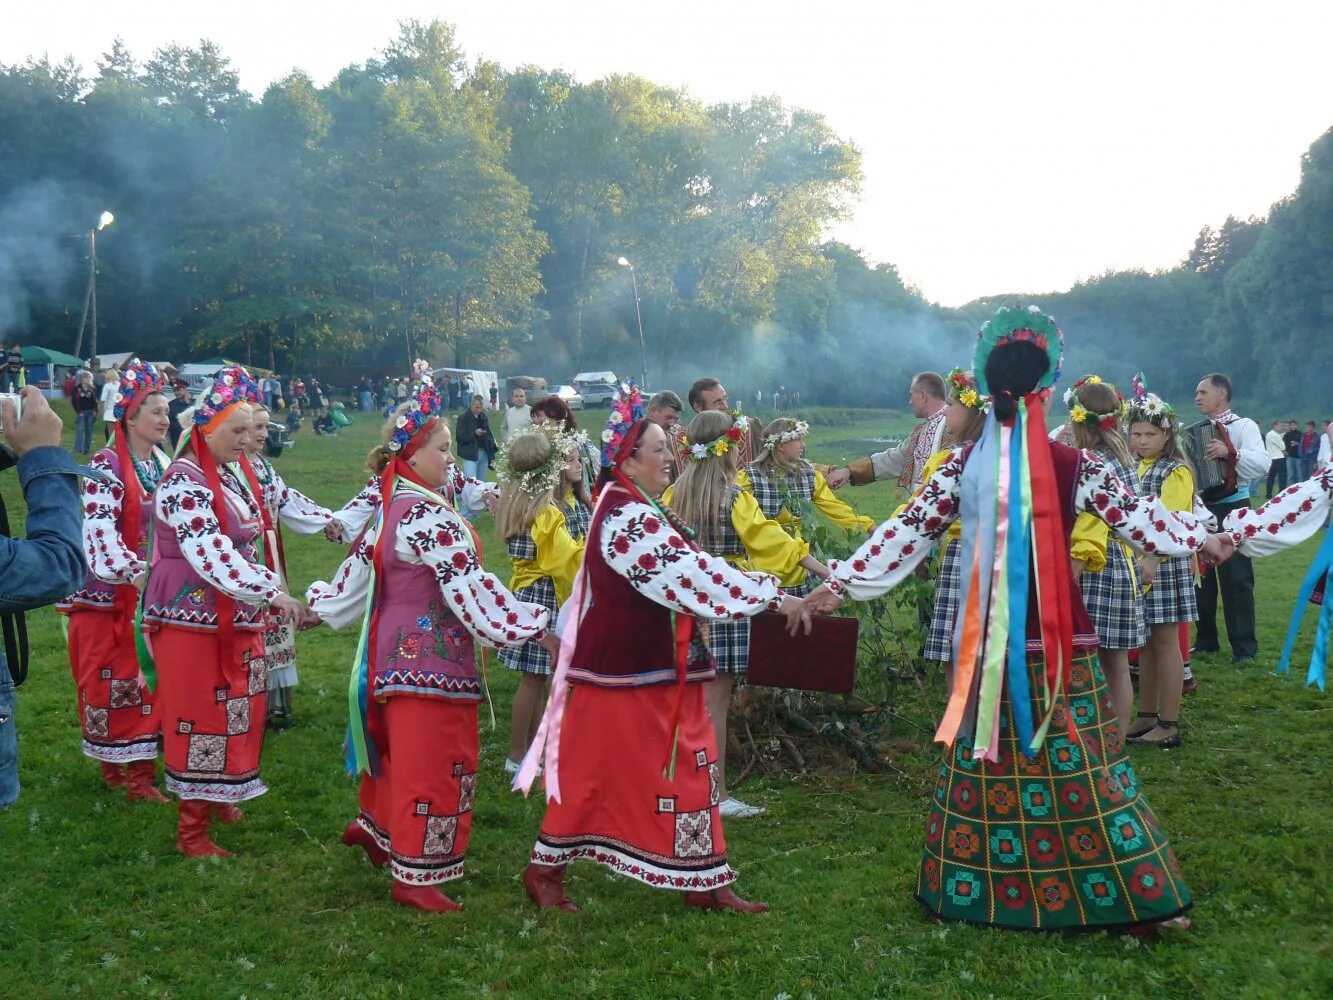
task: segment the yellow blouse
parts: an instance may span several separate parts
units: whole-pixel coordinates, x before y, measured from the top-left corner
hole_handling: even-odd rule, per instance
[[[536,517],[529,531],[537,552],[536,559],[512,559],[513,573],[508,589],[515,591],[534,584],[544,577],[551,577],[555,586],[557,602],[561,604],[569,597],[584,552],[585,542],[574,540],[567,530],[564,515],[555,505],[547,505]]]
[[[1192,512],[1194,505],[1194,479],[1188,468],[1180,464],[1169,473],[1163,483],[1160,495],[1162,502],[1172,511]],[[1138,474],[1141,480],[1157,459],[1141,459],[1138,470]]]
[[[778,521],[766,518],[752,494],[742,491],[737,496],[732,508],[731,517],[732,525],[746,551],[744,555],[730,554],[723,556],[727,561],[741,569],[769,573],[778,577],[783,587],[793,587],[805,581],[807,571],[800,564],[809,554],[808,543],[785,532]],[[664,494],[663,501],[669,505],[674,491],[674,484]]]
[[[870,532],[877,524],[872,518],[858,514],[829,488],[823,473],[816,468],[814,475],[814,486],[811,503],[830,521],[844,530]],[[798,520],[784,504],[775,521],[785,529],[795,525]],[[752,483],[746,471],[742,470],[737,475],[736,483],[747,495],[753,492]]]

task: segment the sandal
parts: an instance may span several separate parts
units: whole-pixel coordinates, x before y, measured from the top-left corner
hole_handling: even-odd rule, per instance
[[[1159,720],[1157,728],[1173,730],[1170,735],[1156,739],[1147,739],[1145,734],[1130,738],[1126,741],[1139,745],[1153,746],[1163,750],[1180,747],[1182,743],[1181,735],[1177,721],[1173,720]]]
[[[1134,741],[1156,727],[1159,723],[1158,713],[1152,712],[1145,712],[1139,711],[1136,717],[1139,719],[1152,719],[1154,723],[1136,731],[1132,725],[1126,732],[1126,741]]]

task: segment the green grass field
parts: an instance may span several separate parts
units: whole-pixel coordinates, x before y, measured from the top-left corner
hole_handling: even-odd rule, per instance
[[[66,651],[54,611],[32,613],[33,668],[19,700],[23,797],[0,815],[0,994],[6,1000],[70,996],[203,998],[674,997],[1315,997],[1333,995],[1333,956],[1330,952],[1330,701],[1293,678],[1272,676],[1294,594],[1314,546],[1257,563],[1262,663],[1242,668],[1217,655],[1195,664],[1201,690],[1186,702],[1182,750],[1134,749],[1134,759],[1196,897],[1193,931],[1150,945],[1103,934],[1075,938],[972,930],[926,923],[912,897],[934,752],[910,724],[894,734],[894,770],[884,774],[807,774],[748,780],[738,794],[770,808],[767,817],[729,824],[730,853],[744,894],[770,902],[771,913],[749,918],[685,911],[676,895],[648,890],[587,863],[572,868],[568,887],[582,914],[538,913],[526,900],[518,880],[540,822],[542,803],[509,794],[502,770],[513,677],[491,660],[497,728],[482,711],[482,778],[466,878],[447,887],[467,907],[462,914],[427,916],[389,903],[389,878],[337,840],[355,807],[354,785],[342,770],[346,678],[356,636],[320,629],[300,637],[296,727],[268,740],[263,768],[271,793],[249,804],[245,824],[215,832],[233,859],[188,861],[174,851],[174,807],[124,804],[123,793],[102,789],[96,764],[82,756]],[[365,480],[361,462],[378,425],[363,417],[337,439],[314,438],[307,428],[278,464],[288,481],[328,506],[342,504]],[[906,427],[901,415],[866,413],[840,425],[816,427],[811,457],[830,462],[856,454],[862,440]],[[319,539],[287,540],[294,585],[332,573],[343,552]],[[886,487],[844,493],[862,511],[883,517],[895,499]],[[486,518],[480,521],[488,567],[507,579],[507,559]],[[2,486],[14,522],[22,521],[13,474]],[[940,706],[923,702],[903,708],[923,727]],[[1309,625],[1297,659],[1309,657]]]

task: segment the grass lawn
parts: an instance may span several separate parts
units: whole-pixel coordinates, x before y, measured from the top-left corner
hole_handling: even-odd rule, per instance
[[[214,831],[233,859],[190,861],[174,852],[174,807],[125,805],[122,793],[102,789],[96,764],[82,756],[66,652],[54,610],[31,614],[32,669],[19,704],[23,797],[0,816],[0,997],[369,997],[563,996],[629,997],[1313,997],[1333,995],[1333,956],[1330,952],[1330,700],[1291,677],[1272,676],[1292,601],[1315,544],[1256,564],[1262,663],[1242,668],[1215,654],[1194,664],[1201,690],[1185,704],[1183,749],[1167,752],[1135,748],[1133,757],[1197,900],[1192,932],[1149,946],[1124,937],[1030,935],[931,925],[911,898],[935,753],[909,725],[901,728],[895,773],[791,776],[748,780],[738,792],[770,809],[766,817],[729,824],[728,835],[743,894],[772,903],[772,913],[750,919],[686,911],[672,893],[653,891],[585,863],[570,869],[569,892],[584,911],[578,916],[540,913],[527,903],[518,880],[540,822],[542,802],[511,795],[502,771],[514,677],[491,660],[497,727],[482,713],[482,774],[466,877],[445,888],[467,906],[462,914],[427,916],[389,903],[389,878],[337,840],[355,808],[354,786],[342,769],[346,677],[356,635],[320,629],[300,637],[296,727],[267,741],[263,765],[271,793],[248,804],[245,824]],[[378,425],[362,417],[337,439],[314,438],[307,428],[278,464],[289,482],[329,506],[343,503],[365,480],[361,462]],[[816,427],[811,454],[832,462],[861,453],[860,441],[908,426],[902,415],[867,414],[845,425]],[[332,574],[343,552],[320,539],[287,539],[295,584]],[[883,517],[895,500],[886,486],[845,492],[864,512]],[[487,566],[507,579],[507,560],[488,519],[481,519]],[[938,684],[905,710],[924,727],[943,703]],[[12,473],[2,483],[17,534],[23,518]],[[1309,657],[1309,625],[1296,660]]]

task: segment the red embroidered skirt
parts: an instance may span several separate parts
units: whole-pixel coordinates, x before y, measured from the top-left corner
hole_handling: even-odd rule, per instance
[[[158,754],[159,720],[154,710],[154,695],[143,686],[134,641],[133,625],[125,628],[115,612],[75,609],[68,614],[68,645],[73,679],[77,690],[83,753],[104,763],[119,764],[143,760],[155,760]]]
[[[578,859],[597,861],[616,872],[657,888],[704,891],[734,882],[736,875],[727,863],[725,840],[718,808],[720,785],[714,731],[706,709],[702,683],[686,685],[673,781],[663,775],[675,689],[673,684],[618,688],[579,684],[571,686],[560,738],[559,760],[562,801],[549,802],[531,859],[536,864],[559,866]]]
[[[479,746],[476,702],[426,696],[396,695],[372,708],[380,715],[377,739],[376,775],[362,775],[357,821],[391,857],[391,873],[397,880],[415,884],[438,884],[461,877],[469,841],[476,787]]]
[[[162,728],[167,789],[185,799],[238,803],[266,793],[259,771],[267,705],[267,677],[261,632],[236,630],[233,662],[219,668],[217,633],[163,626],[153,633],[151,641],[158,677],[157,706]]]

